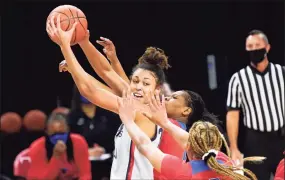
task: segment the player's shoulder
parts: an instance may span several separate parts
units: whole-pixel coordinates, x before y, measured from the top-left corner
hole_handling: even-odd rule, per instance
[[[234,73],[233,75],[232,73],[231,80],[231,81],[236,80],[238,79],[239,73],[245,70],[245,68],[244,68],[240,70],[239,71]]]
[[[281,68],[284,72],[285,70],[285,66],[283,66],[279,64],[270,63],[271,65],[272,66],[280,70]]]
[[[79,134],[71,133],[70,132],[70,137],[72,140],[73,141],[80,141],[85,140],[83,136]]]
[[[46,138],[45,137],[41,137],[37,139],[31,143],[30,148],[32,148],[40,146],[44,146]]]
[[[73,133],[70,133],[70,137],[73,143],[73,144],[77,145],[75,144],[82,144],[80,145],[85,144],[86,144],[86,140],[85,139],[82,135]]]

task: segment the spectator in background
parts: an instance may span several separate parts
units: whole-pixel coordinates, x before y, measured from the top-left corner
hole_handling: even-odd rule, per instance
[[[120,125],[119,116],[113,113],[101,108],[97,107],[82,96],[80,94],[76,86],[74,86],[74,90],[73,94],[72,105],[68,120],[71,132],[81,134],[86,140],[88,144],[89,148],[89,156],[93,157],[98,158],[104,153],[108,153],[112,154],[114,149],[114,138],[117,131]],[[109,177],[111,166],[111,161],[99,162],[101,161],[94,161],[92,164],[93,179],[100,179],[103,177]]]
[[[47,180],[48,179],[70,179],[91,180],[91,170],[90,163],[88,157],[88,146],[85,140],[79,135],[69,133],[69,129],[67,124],[66,115],[59,113],[52,113],[47,122],[47,129],[45,137],[40,138],[33,142],[29,149],[29,155],[31,159],[30,167],[28,172],[27,179]]]

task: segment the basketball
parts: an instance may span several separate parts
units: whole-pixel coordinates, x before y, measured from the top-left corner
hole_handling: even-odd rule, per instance
[[[70,5],[61,5],[52,10],[47,19],[48,20],[50,20],[54,15],[54,21],[56,25],[57,20],[57,16],[60,14],[61,29],[64,31],[67,31],[71,29],[73,24],[77,21],[78,23],[73,34],[72,40],[71,40],[70,44],[73,45],[77,44],[79,42],[84,39],[88,27],[88,23],[85,14],[78,8],[74,6]],[[50,37],[51,40],[57,43],[59,41],[57,37]]]
[[[0,126],[1,131],[8,133],[13,133],[18,132],[21,128],[22,124],[22,120],[20,115],[14,112],[6,112],[8,113],[4,113],[1,117],[1,128]]]
[[[41,131],[45,129],[45,124],[47,117],[45,113],[39,110],[31,110],[27,112],[24,117],[23,122],[24,125],[27,130],[36,131]]]

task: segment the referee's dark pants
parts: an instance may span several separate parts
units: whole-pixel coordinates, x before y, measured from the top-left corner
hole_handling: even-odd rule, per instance
[[[284,131],[283,133],[281,128],[278,132],[261,132],[246,128],[245,132],[244,143],[244,157],[257,156],[263,156],[267,158],[264,162],[260,164],[256,164],[248,163],[244,164],[244,167],[250,170],[256,175],[258,180],[270,180],[271,173],[275,174],[276,169],[278,165],[278,164],[283,157],[284,145]]]

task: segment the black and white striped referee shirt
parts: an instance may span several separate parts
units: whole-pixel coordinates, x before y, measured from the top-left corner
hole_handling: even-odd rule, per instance
[[[285,116],[285,103],[284,105],[285,97],[285,68],[277,64],[269,63],[269,64],[265,71],[261,73],[254,68],[250,66],[242,69],[238,72],[234,74],[231,78],[229,85],[227,100],[227,106],[228,110],[242,109],[244,117],[243,120],[245,126],[252,129],[264,132],[265,131],[269,132],[278,130],[284,126]]]

